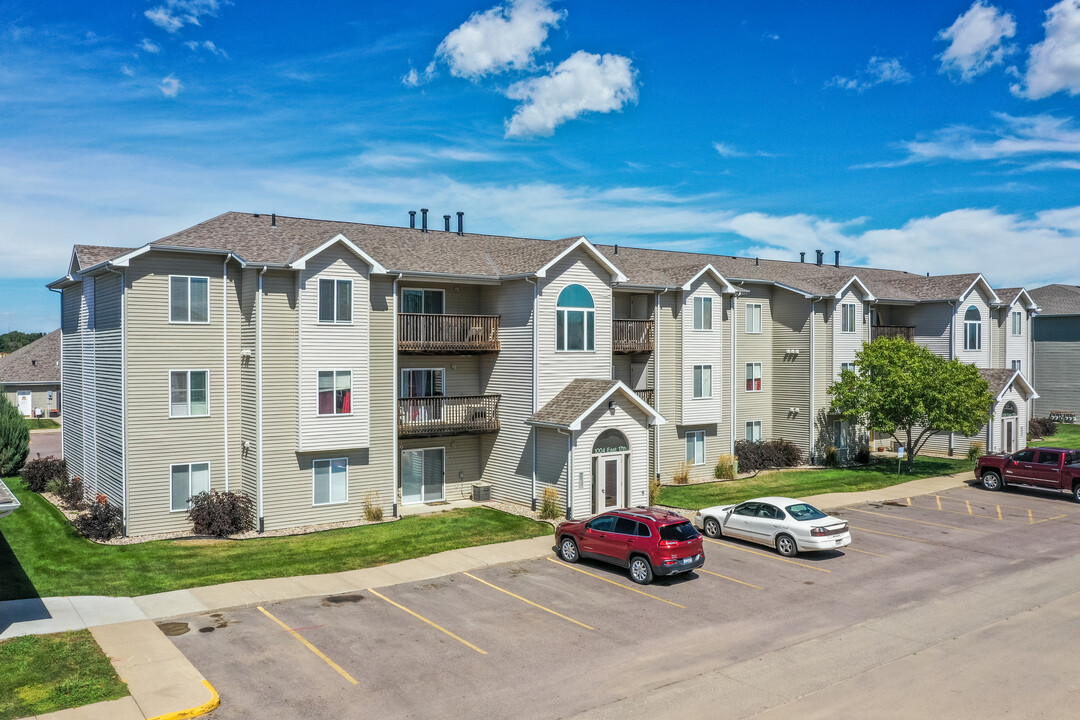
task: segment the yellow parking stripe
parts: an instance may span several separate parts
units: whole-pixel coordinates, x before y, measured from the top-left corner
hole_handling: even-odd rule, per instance
[[[402,610],[433,627],[479,653],[483,655],[487,654],[485,651],[460,637],[430,620],[379,593],[373,589],[368,588],[368,592],[384,600],[390,604]]]
[[[897,520],[904,521],[957,530],[985,534],[988,532],[986,531],[947,525],[910,518],[905,518],[889,514],[863,510],[855,508],[848,508],[852,511],[884,517]]]
[[[604,581],[626,590],[640,594],[680,608],[685,609],[685,606],[622,584],[572,565],[555,560],[554,558],[548,557],[547,559],[557,565],[574,570]]]
[[[964,512],[939,508],[937,511],[946,513],[957,514],[974,517],[989,519],[996,519],[1000,520],[1003,518],[995,518],[990,515],[985,515],[974,513]],[[913,506],[917,509],[921,509],[934,510],[934,508],[919,506]],[[940,505],[940,498],[939,503]]]
[[[705,537],[704,539],[708,541],[722,546],[781,561],[822,572],[830,573],[830,570],[818,567],[772,554],[758,551]]]
[[[997,506],[1009,510],[1018,510],[1027,512],[1031,510],[1031,508],[1020,506],[1016,506],[1009,504],[1002,504]],[[952,501],[959,502],[963,500],[960,498],[934,494],[930,494],[930,496]],[[1045,499],[1051,502],[1056,502],[1050,498],[1054,497],[1049,495],[1044,497],[1032,496],[1041,499]],[[974,505],[979,506],[979,502],[977,500]],[[985,492],[980,492],[980,495],[985,495]],[[985,506],[989,507],[991,506],[988,502]]]
[[[257,606],[257,609],[284,629],[291,634],[316,655],[327,663],[353,685],[357,685],[358,681],[313,645],[296,631],[267,611],[262,606]]]
[[[1063,518],[1068,516],[1069,515],[1065,514],[1055,516],[1033,521],[1031,524],[1036,524],[1049,521]]]
[[[765,588],[742,581],[717,573],[699,568],[698,571],[740,584],[762,590]]]
[[[590,630],[594,630],[594,628],[527,599],[484,580],[467,572],[462,573],[462,574],[492,588],[556,616]]]
[[[906,536],[900,535],[878,531],[873,530],[856,526],[848,526],[854,529],[864,532],[869,532],[875,534],[899,538],[927,544],[935,544],[929,541]]]
[[[853,551],[859,553],[871,555],[877,557],[887,557],[884,555],[863,550],[849,546],[842,549]]]

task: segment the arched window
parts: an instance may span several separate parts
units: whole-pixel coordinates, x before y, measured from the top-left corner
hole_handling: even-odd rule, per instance
[[[603,454],[629,451],[629,444],[627,439],[624,434],[615,429],[609,429],[604,431],[599,435],[594,443],[593,454]]]
[[[1002,417],[1013,417],[1017,416],[1017,408],[1014,402],[1010,401],[1004,405],[1001,413]]]
[[[556,350],[561,351],[594,351],[595,315],[593,298],[588,290],[580,284],[566,286],[560,293],[557,302]]]
[[[982,329],[981,320],[981,314],[979,310],[976,306],[972,305],[967,310],[964,317],[964,350],[981,350]]]

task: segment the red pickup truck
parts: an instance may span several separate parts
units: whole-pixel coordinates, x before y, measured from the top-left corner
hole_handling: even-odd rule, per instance
[[[1042,488],[1063,490],[1072,493],[1076,500],[1080,502],[1080,450],[1047,447],[1043,448],[1028,448],[1009,455],[984,455],[977,460],[974,473],[986,490],[1001,490],[1006,485],[1024,485]]]

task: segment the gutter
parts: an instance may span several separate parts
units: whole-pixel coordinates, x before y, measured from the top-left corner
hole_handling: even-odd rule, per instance
[[[392,517],[398,517],[399,464],[400,458],[398,430],[397,424],[398,404],[398,318],[398,283],[403,273],[397,272],[392,283],[392,297],[391,306],[393,318],[392,337],[392,364],[391,397],[392,410],[391,417],[393,445],[392,450]]]
[[[567,520],[571,520],[573,508],[573,497],[572,499],[574,477],[573,476],[572,435],[571,431],[560,428],[556,428],[560,434],[566,434],[567,438],[567,499],[566,516]]]
[[[816,308],[817,299],[811,299],[810,335],[809,382],[809,435],[808,440],[811,464],[814,463],[815,448],[814,443],[815,391],[815,351],[816,347],[815,340]]]
[[[223,417],[225,492],[229,492],[230,487],[229,480],[229,422],[228,403],[230,387],[228,371],[228,359],[229,355],[228,338],[228,276],[227,272],[228,256],[223,261],[223,304],[222,308],[223,324]]]
[[[60,304],[61,332],[61,344],[60,381],[61,393],[64,386],[64,363],[63,363],[65,339],[63,329],[63,290],[55,288],[51,284],[46,287],[51,291],[59,294]],[[61,451],[62,455],[65,442],[65,436],[64,423],[61,422]],[[4,485],[1,480],[0,485]],[[126,474],[125,476],[125,484],[126,482]]]
[[[128,517],[128,483],[127,400],[127,347],[126,343],[127,329],[126,321],[127,317],[126,307],[127,301],[125,282],[125,273],[121,270],[115,270],[106,265],[105,270],[116,274],[120,277],[121,289],[121,392],[120,396],[121,410],[122,476],[122,487],[123,535],[127,537]]]
[[[264,265],[258,276],[256,318],[256,353],[257,357],[256,374],[257,396],[257,436],[256,445],[258,508],[258,532],[262,533],[264,528],[264,499],[263,482],[264,478],[263,455],[263,350],[262,337],[263,311],[263,276],[269,267]]]
[[[527,277],[523,278],[533,286],[532,333],[532,386],[531,390],[532,396],[532,415],[538,411],[537,385],[538,381],[538,277]],[[537,501],[536,447],[538,438],[534,427],[531,431],[532,441],[531,505],[531,511],[536,511]]]
[[[654,315],[654,350],[653,354],[654,386],[654,410],[658,410],[660,399],[660,363],[660,321],[662,313],[661,296],[672,289],[664,287],[656,295]],[[659,426],[654,425],[655,465],[654,469],[656,479],[659,480],[661,475],[661,440]]]

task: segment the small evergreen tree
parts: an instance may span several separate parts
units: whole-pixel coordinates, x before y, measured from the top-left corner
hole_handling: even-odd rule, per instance
[[[22,467],[29,452],[29,433],[28,426],[16,407],[8,400],[5,394],[0,394],[0,477],[9,477],[15,475]]]

